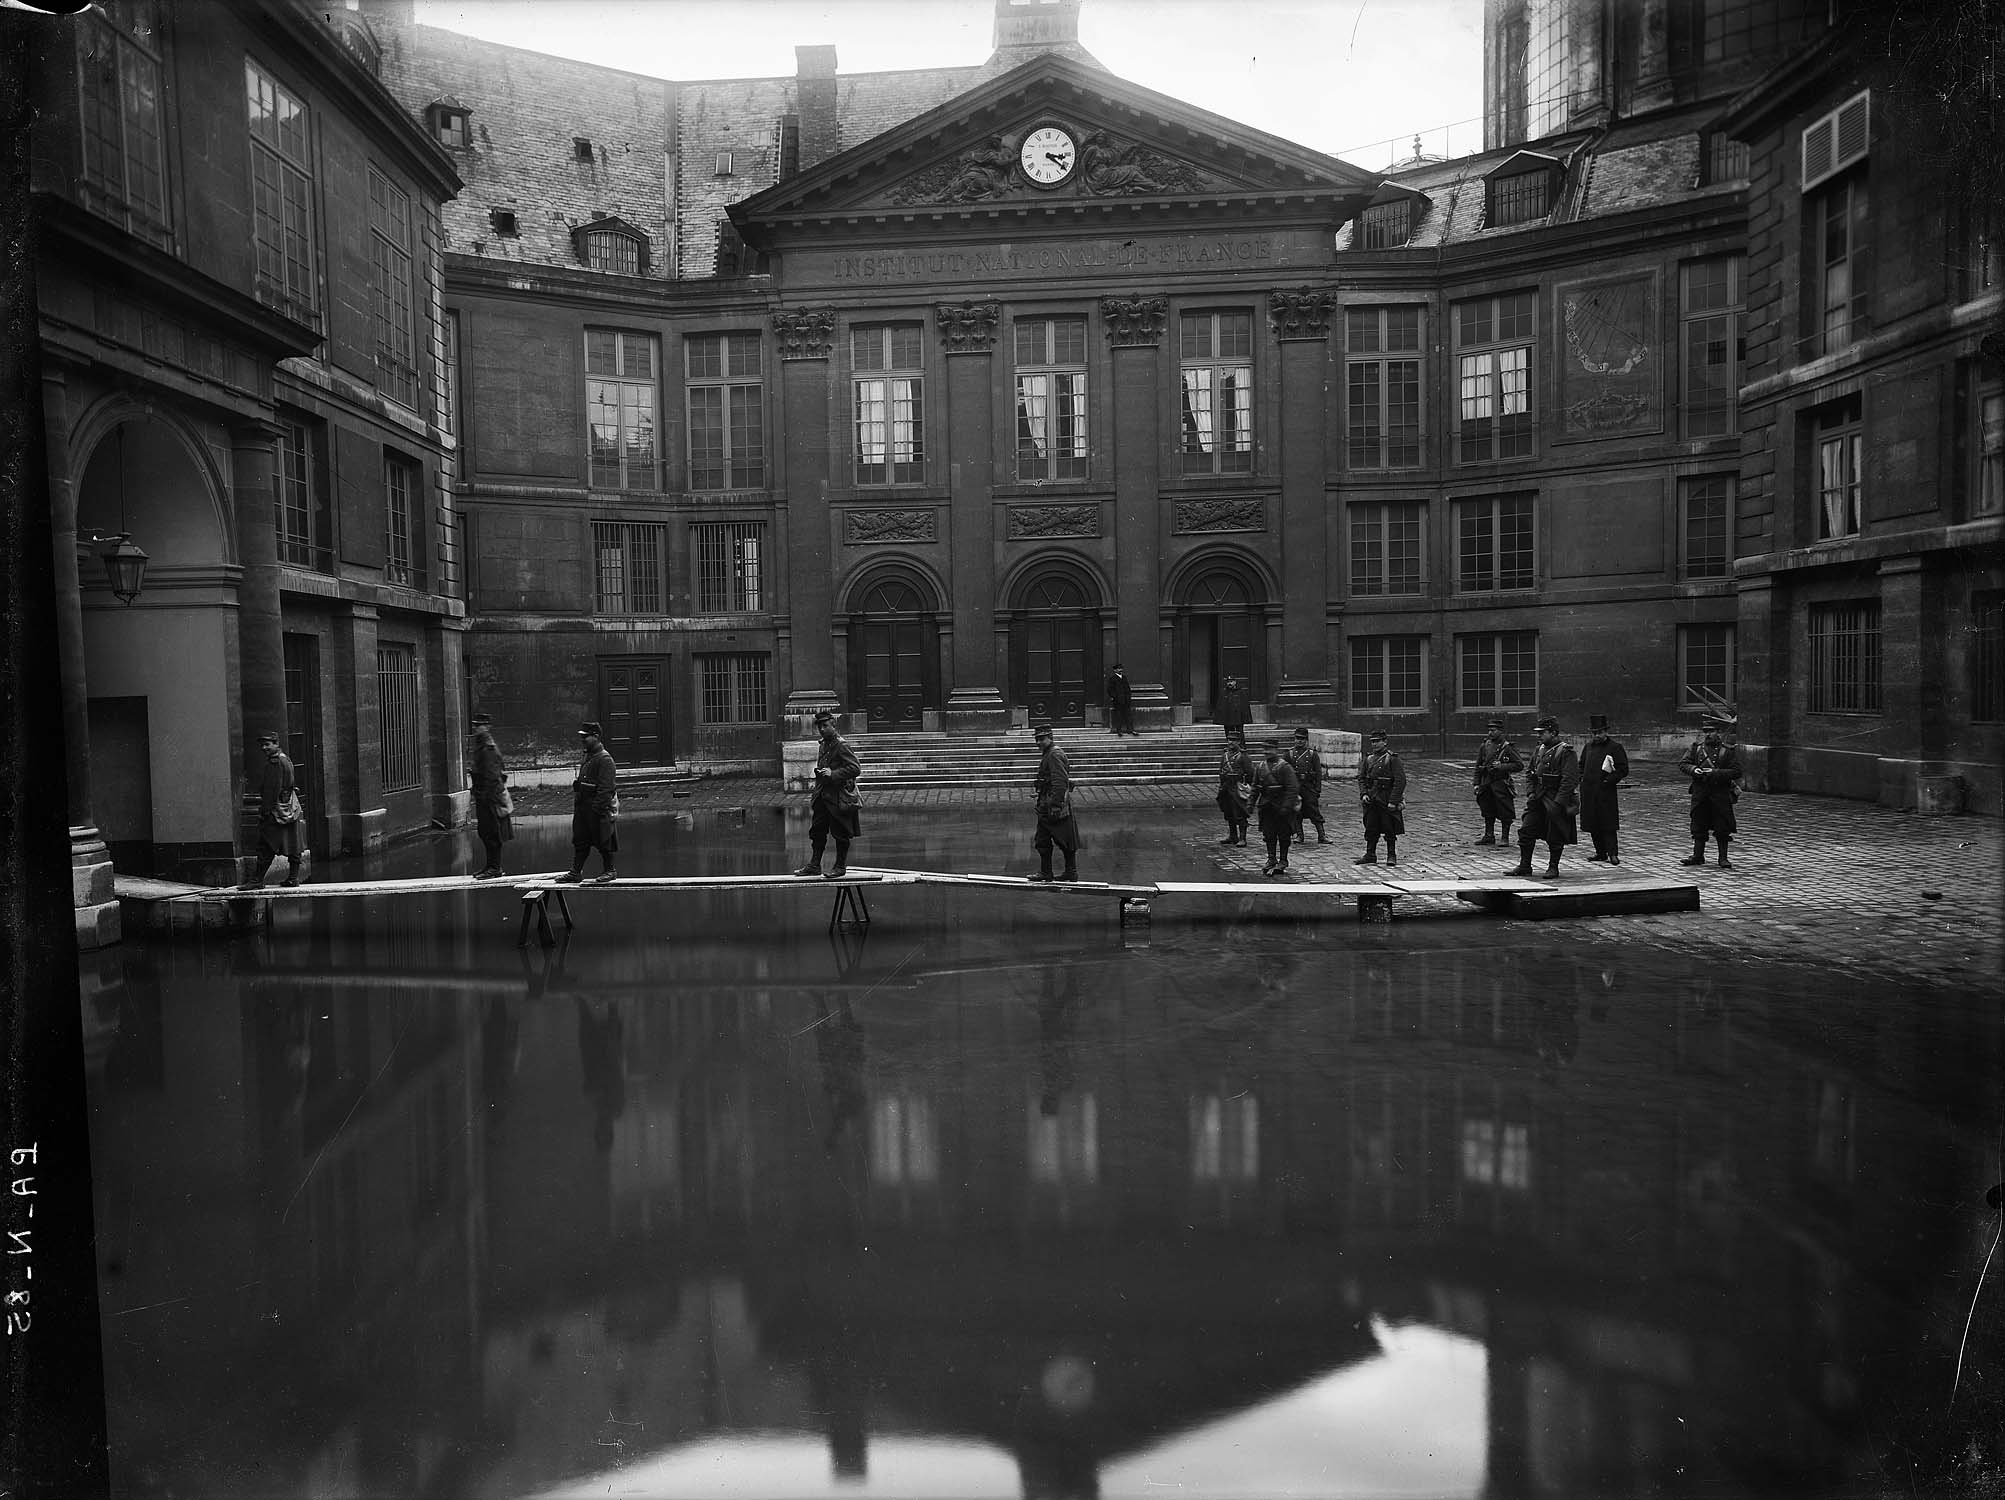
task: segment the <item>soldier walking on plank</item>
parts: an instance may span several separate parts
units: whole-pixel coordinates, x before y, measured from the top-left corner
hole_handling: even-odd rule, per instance
[[[1357,774],[1362,818],[1367,845],[1365,854],[1355,859],[1353,864],[1366,865],[1378,863],[1377,848],[1382,836],[1386,846],[1386,865],[1397,867],[1396,840],[1404,830],[1403,805],[1406,777],[1401,759],[1388,748],[1386,731],[1376,730],[1369,733],[1367,750],[1361,758]]]
[[[1080,840],[1069,797],[1073,784],[1067,757],[1056,745],[1050,725],[1040,723],[1033,732],[1041,755],[1034,783],[1037,823],[1033,844],[1040,858],[1040,872],[1029,879],[1036,882],[1073,881],[1077,879],[1075,859]],[[1063,873],[1053,876],[1051,865],[1053,847],[1064,853]]]
[[[1733,869],[1728,857],[1729,840],[1738,829],[1734,808],[1744,771],[1736,748],[1724,742],[1724,731],[1738,724],[1736,718],[1723,710],[1707,713],[1702,721],[1703,739],[1690,747],[1680,764],[1690,779],[1690,829],[1694,847],[1692,855],[1680,861],[1685,866],[1703,866],[1708,835],[1717,841],[1719,868]]]
[[[512,820],[512,801],[507,790],[505,767],[491,730],[491,716],[476,712],[470,719],[474,744],[469,773],[476,818],[476,830],[485,854],[484,865],[473,878],[490,879],[502,875],[502,845],[513,837]]]
[[[573,866],[565,875],[558,877],[558,883],[583,884],[583,869],[591,851],[598,850],[604,867],[592,884],[606,884],[616,879],[615,858],[618,847],[616,829],[617,809],[617,773],[613,759],[603,744],[603,730],[597,721],[586,721],[579,730],[585,757],[574,783],[574,809],[572,830]]]
[[[1511,827],[1516,815],[1516,797],[1513,773],[1523,769],[1523,761],[1507,737],[1503,718],[1493,718],[1488,721],[1486,738],[1478,745],[1473,776],[1474,795],[1485,824],[1483,836],[1476,842],[1478,846],[1509,843]],[[1495,832],[1498,822],[1502,824],[1501,837]]]
[[[846,859],[851,842],[860,835],[860,798],[856,788],[861,766],[855,752],[837,730],[835,713],[824,709],[813,716],[820,740],[814,773],[814,785],[811,797],[810,860],[792,873],[798,876],[822,876],[821,862],[827,842],[832,835],[835,843],[835,862],[827,878],[840,878],[847,874]]]
[[[1549,715],[1535,725],[1541,739],[1527,768],[1527,806],[1520,827],[1520,863],[1510,874],[1530,877],[1533,846],[1542,841],[1548,845],[1549,857],[1545,878],[1557,878],[1563,846],[1577,842],[1576,817],[1580,779],[1579,760],[1573,748],[1562,740],[1557,720]]]

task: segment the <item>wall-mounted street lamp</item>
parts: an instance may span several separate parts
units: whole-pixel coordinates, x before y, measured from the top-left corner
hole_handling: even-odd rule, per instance
[[[92,529],[80,535],[79,543],[93,547],[102,561],[113,595],[129,606],[139,596],[149,555],[131,541],[128,533],[102,533]]]

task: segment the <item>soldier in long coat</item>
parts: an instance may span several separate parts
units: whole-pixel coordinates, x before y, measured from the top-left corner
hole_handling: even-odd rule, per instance
[[[1039,724],[1033,733],[1041,755],[1034,782],[1037,822],[1033,843],[1040,859],[1040,871],[1030,879],[1040,882],[1077,880],[1076,854],[1081,843],[1069,796],[1073,786],[1068,759],[1056,744],[1049,724]],[[1065,855],[1062,873],[1052,875],[1052,852],[1055,847]]]
[[[1728,841],[1738,831],[1734,808],[1744,771],[1737,749],[1725,742],[1724,731],[1737,725],[1737,719],[1723,712],[1706,714],[1702,721],[1703,739],[1691,746],[1679,765],[1690,779],[1690,830],[1694,846],[1693,854],[1680,862],[1688,866],[1703,866],[1708,835],[1717,841],[1719,868],[1733,869],[1728,857]]]
[[[617,775],[615,763],[603,743],[603,731],[598,721],[586,721],[579,730],[584,756],[580,771],[573,784],[574,804],[572,831],[573,867],[558,879],[558,883],[582,884],[584,865],[594,848],[599,852],[603,867],[593,884],[609,884],[616,878],[615,857],[618,847],[616,829],[617,807]]]
[[[1294,733],[1294,743],[1285,756],[1298,778],[1300,794],[1300,809],[1294,824],[1294,838],[1305,843],[1304,824],[1315,827],[1319,844],[1328,842],[1320,804],[1321,793],[1325,775],[1319,753],[1310,741],[1309,730],[1299,727]]]
[[[1301,800],[1297,773],[1281,750],[1279,738],[1268,738],[1265,743],[1265,764],[1256,770],[1254,797],[1268,858],[1261,874],[1269,877],[1288,872],[1288,854],[1300,812]]]
[[[1352,862],[1360,865],[1377,864],[1377,845],[1382,837],[1386,846],[1386,865],[1397,866],[1396,841],[1404,831],[1403,802],[1407,781],[1401,758],[1390,750],[1385,730],[1371,731],[1365,752],[1361,757],[1357,774],[1362,819],[1367,844],[1366,853]]]
[[[1227,835],[1218,841],[1222,844],[1244,846],[1250,818],[1251,794],[1255,768],[1245,749],[1241,731],[1227,729],[1226,745],[1219,764],[1216,802],[1227,823]]]
[[[1589,833],[1595,852],[1588,861],[1619,865],[1618,831],[1620,822],[1618,786],[1627,777],[1629,766],[1625,748],[1611,738],[1607,715],[1590,715],[1590,737],[1581,757],[1579,826]]]
[[[1527,767],[1526,809],[1520,827],[1520,864],[1508,874],[1531,876],[1532,849],[1540,842],[1546,842],[1550,853],[1545,878],[1557,878],[1562,847],[1577,842],[1576,817],[1579,802],[1580,766],[1575,750],[1562,740],[1557,720],[1550,716],[1540,719],[1536,726],[1540,739]]]
[[[473,749],[469,771],[477,834],[485,854],[484,865],[473,878],[490,879],[502,875],[502,845],[513,838],[512,815],[502,810],[507,804],[505,766],[492,733],[490,715],[476,712],[471,719]]]
[[[1507,737],[1503,718],[1493,718],[1488,721],[1486,738],[1478,745],[1473,774],[1473,788],[1476,801],[1485,823],[1484,834],[1475,842],[1479,846],[1509,843],[1511,827],[1516,817],[1516,792],[1513,773],[1523,770],[1523,761]],[[1500,822],[1502,826],[1500,837],[1495,830]]]
[[[821,861],[827,843],[832,836],[835,844],[835,862],[827,878],[839,878],[846,875],[847,852],[852,841],[860,835],[860,798],[857,788],[861,764],[852,748],[837,730],[835,713],[824,709],[814,715],[819,738],[810,808],[810,860],[792,873],[798,876],[822,876]]]

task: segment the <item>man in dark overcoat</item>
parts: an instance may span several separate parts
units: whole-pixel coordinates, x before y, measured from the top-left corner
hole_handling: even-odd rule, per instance
[[[1320,797],[1325,775],[1319,753],[1311,742],[1308,728],[1299,728],[1294,731],[1293,743],[1286,756],[1296,775],[1299,785],[1300,809],[1295,821],[1293,832],[1296,840],[1305,842],[1304,825],[1315,827],[1319,844],[1328,842],[1320,806]]]
[[[1270,877],[1289,872],[1288,855],[1301,807],[1300,784],[1295,769],[1284,755],[1278,737],[1265,740],[1265,764],[1258,768],[1254,785],[1254,797],[1268,858],[1261,874]]]
[[[1037,822],[1033,843],[1040,860],[1040,872],[1029,879],[1038,882],[1077,880],[1076,854],[1081,843],[1069,796],[1073,786],[1068,759],[1057,745],[1050,725],[1040,723],[1033,733],[1041,756],[1034,781]],[[1063,871],[1054,877],[1052,870],[1052,852],[1055,847],[1064,854]]]
[[[1591,837],[1595,851],[1588,861],[1619,865],[1618,831],[1620,820],[1617,787],[1628,775],[1629,766],[1625,748],[1611,737],[1607,715],[1590,714],[1590,737],[1581,757],[1579,824]]]
[[[1250,720],[1250,700],[1247,688],[1237,677],[1227,676],[1219,696],[1217,711],[1218,722],[1228,731],[1237,730],[1243,733]]]
[[[835,844],[835,861],[827,878],[840,878],[847,874],[847,852],[852,841],[860,836],[860,797],[857,787],[861,765],[853,749],[839,733],[834,712],[821,709],[814,717],[819,739],[811,799],[810,860],[792,873],[798,876],[820,876],[823,852],[831,836]]]
[[[610,884],[616,877],[617,770],[613,759],[603,744],[603,729],[597,721],[587,721],[578,729],[584,759],[573,784],[574,806],[572,830],[573,866],[557,883],[582,884],[584,867],[590,854],[597,849],[604,867],[592,884]]]
[[[1244,747],[1242,731],[1227,729],[1225,748],[1219,764],[1216,802],[1227,823],[1227,835],[1218,842],[1227,845],[1244,846],[1250,817],[1252,787],[1255,768]]]
[[[1135,734],[1132,705],[1132,687],[1126,677],[1121,663],[1115,662],[1107,683],[1107,697],[1111,731],[1116,734]]]
[[[1403,798],[1407,782],[1401,758],[1390,750],[1386,731],[1376,729],[1368,735],[1366,751],[1361,755],[1357,775],[1363,824],[1367,845],[1365,854],[1352,861],[1356,865],[1378,864],[1377,847],[1382,837],[1386,846],[1386,865],[1397,867],[1396,842],[1403,829]]]
[[[1475,842],[1479,846],[1509,843],[1511,827],[1516,817],[1516,793],[1513,773],[1523,770],[1523,761],[1507,737],[1503,718],[1493,718],[1488,721],[1486,737],[1478,746],[1473,775],[1474,795],[1485,824],[1484,835]],[[1498,822],[1502,825],[1501,838],[1495,833]]]
[[[268,732],[261,736],[260,747],[266,759],[259,775],[259,809],[255,877],[245,887],[252,889],[263,888],[271,865],[281,853],[288,859],[288,871],[282,886],[297,887],[300,883],[302,831],[299,818],[288,815],[288,804],[297,787],[293,764],[281,749],[278,733]]]
[[[1744,770],[1736,747],[1725,742],[1725,731],[1737,725],[1737,718],[1723,711],[1708,712],[1702,721],[1703,740],[1692,745],[1679,765],[1690,779],[1690,831],[1694,846],[1692,855],[1680,861],[1685,866],[1703,866],[1708,835],[1717,841],[1719,869],[1733,869],[1728,857],[1729,840],[1737,831],[1735,807]]]
[[[508,806],[505,767],[492,733],[490,715],[476,712],[470,719],[473,745],[468,769],[475,814],[476,831],[485,853],[484,865],[475,875],[475,879],[490,879],[502,875],[502,845],[513,838],[511,813],[503,809]]]
[[[1577,753],[1562,738],[1557,720],[1549,715],[1536,722],[1539,741],[1527,766],[1526,806],[1519,833],[1521,860],[1510,875],[1532,876],[1532,850],[1540,841],[1548,844],[1549,856],[1545,878],[1557,878],[1563,846],[1577,842],[1576,817],[1579,799],[1580,769]]]

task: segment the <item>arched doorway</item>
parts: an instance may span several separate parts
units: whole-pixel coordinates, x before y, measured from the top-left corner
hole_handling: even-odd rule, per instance
[[[871,730],[918,730],[924,727],[926,713],[939,708],[938,604],[923,579],[902,570],[875,575],[851,595],[854,602],[849,618],[850,702],[863,707]]]
[[[1219,694],[1227,677],[1235,677],[1247,685],[1251,701],[1265,698],[1266,680],[1264,643],[1265,591],[1257,572],[1233,559],[1216,559],[1195,567],[1176,604],[1176,659],[1179,700],[1190,703],[1194,719],[1215,719]]]
[[[1012,701],[1026,706],[1032,721],[1044,720],[1057,724],[1084,724],[1088,702],[1098,702],[1102,692],[1101,667],[1100,591],[1089,575],[1072,563],[1051,563],[1034,570],[1014,593],[1009,635]]]

